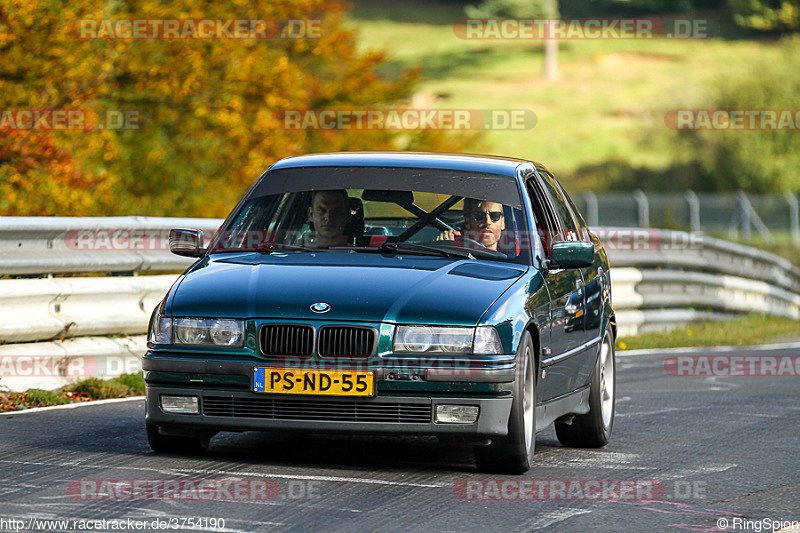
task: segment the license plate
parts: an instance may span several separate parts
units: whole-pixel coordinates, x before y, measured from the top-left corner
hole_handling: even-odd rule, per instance
[[[255,367],[254,372],[253,391],[261,393],[348,396],[374,396],[374,371],[357,371],[282,369]]]

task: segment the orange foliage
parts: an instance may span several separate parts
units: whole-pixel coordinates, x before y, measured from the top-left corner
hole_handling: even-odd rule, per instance
[[[407,105],[417,73],[409,72],[394,80],[384,80],[376,71],[385,60],[381,52],[357,52],[355,33],[342,28],[343,5],[325,0],[239,0],[150,2],[143,0],[113,3],[102,0],[0,0],[0,111],[24,109],[80,109],[100,114],[133,110],[142,118],[132,129],[29,131],[0,129],[0,214],[225,216],[247,188],[275,159],[306,152],[376,149],[418,149],[459,151],[467,139],[439,132],[289,130],[282,128],[277,115],[283,110],[368,109]],[[215,19],[320,20],[318,38],[260,39],[82,39],[75,33],[76,24],[88,19]]]

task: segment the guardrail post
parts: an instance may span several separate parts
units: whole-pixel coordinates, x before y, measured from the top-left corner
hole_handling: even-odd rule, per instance
[[[769,230],[757,213],[746,195],[743,191],[739,191],[738,193],[742,210],[746,217],[746,235],[748,242],[750,239],[750,227],[751,223],[757,230],[765,242],[772,243],[774,240]]]
[[[586,204],[586,212],[588,221],[587,222],[590,227],[595,227],[599,226],[599,208],[596,195],[592,191],[588,191],[583,194]]]
[[[639,227],[645,228],[649,227],[649,205],[647,197],[641,189],[634,191],[633,196],[637,203],[637,207]]]
[[[700,226],[700,206],[698,196],[690,188],[685,192],[684,196],[687,202],[689,211],[689,216],[690,232],[698,233],[701,231]]]
[[[747,199],[745,195],[742,191],[738,191],[738,208],[739,224],[743,241],[749,242],[752,239],[750,214],[747,208]]]
[[[787,193],[786,197],[790,210],[790,231],[793,244],[800,244],[800,208],[797,197],[792,193]]]

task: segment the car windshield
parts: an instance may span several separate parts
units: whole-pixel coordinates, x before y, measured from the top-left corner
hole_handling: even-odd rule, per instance
[[[502,261],[530,264],[530,243],[524,238],[526,225],[515,180],[510,177],[435,169],[396,169],[361,167],[309,167],[269,172],[259,181],[226,222],[212,244],[212,253],[248,251],[267,253],[303,253],[311,251],[344,251],[368,253],[394,253]],[[300,189],[277,192],[275,188]]]

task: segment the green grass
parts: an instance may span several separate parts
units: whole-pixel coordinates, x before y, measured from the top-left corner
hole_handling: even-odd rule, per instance
[[[81,381],[70,387],[70,392],[79,395],[87,396],[93,399],[103,399],[118,398],[135,395],[135,391],[126,385],[115,380],[104,380],[95,377],[91,377]]]
[[[27,405],[31,407],[39,407],[71,403],[71,400],[62,396],[57,393],[40,389],[31,389],[27,391]]]
[[[111,380],[110,381],[118,383],[127,387],[134,393],[138,395],[145,395],[145,383],[142,371],[137,373],[125,374]]]
[[[800,321],[794,319],[753,314],[735,320],[720,322],[702,322],[668,332],[651,332],[632,337],[619,337],[615,345],[618,350],[653,349],[658,348],[714,346],[745,346],[791,339],[800,339]]]
[[[632,166],[664,169],[684,161],[671,142],[676,133],[664,126],[663,116],[668,110],[684,107],[697,108],[710,105],[710,94],[722,75],[758,72],[759,65],[779,60],[778,41],[770,40],[723,39],[681,40],[667,39],[639,40],[562,40],[559,52],[561,79],[550,82],[541,79],[543,59],[541,42],[512,40],[463,40],[454,35],[453,22],[465,16],[459,3],[413,1],[400,3],[384,1],[356,0],[347,22],[358,31],[362,48],[385,50],[390,60],[383,72],[390,77],[407,68],[421,67],[422,75],[417,94],[428,107],[482,109],[532,109],[539,119],[536,128],[523,131],[489,131],[474,151],[528,158],[543,162],[565,181],[568,189],[606,188],[609,184],[578,180],[580,167],[618,159]]]
[[[14,393],[0,391],[0,412],[20,410],[28,408],[58,405],[85,401],[145,395],[145,386],[142,372],[130,374],[124,374],[113,379],[105,380],[95,377],[90,377],[52,391],[47,391],[39,389],[30,389],[24,392]]]

